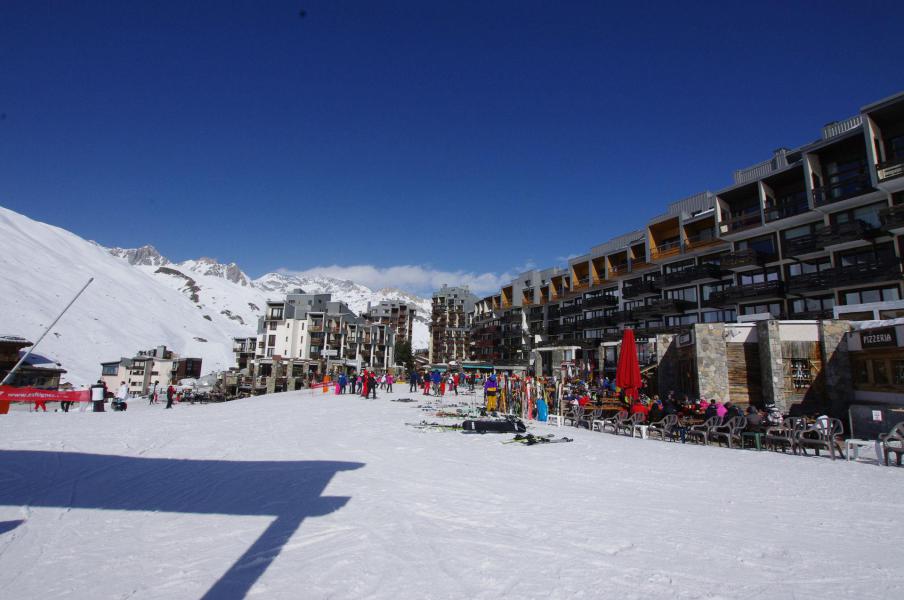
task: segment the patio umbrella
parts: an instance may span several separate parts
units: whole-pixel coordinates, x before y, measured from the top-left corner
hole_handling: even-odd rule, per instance
[[[634,334],[632,329],[625,329],[621,346],[619,353],[616,375],[616,385],[625,391],[626,396],[636,400],[638,397],[638,392],[642,384],[635,341]]]

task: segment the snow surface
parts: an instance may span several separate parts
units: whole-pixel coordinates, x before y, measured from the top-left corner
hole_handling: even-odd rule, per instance
[[[387,393],[375,401],[303,390],[215,405],[180,405],[170,412],[135,400],[126,413],[32,413],[18,410],[0,419],[0,598],[183,598],[247,596],[261,598],[814,598],[898,598],[904,582],[904,548],[896,540],[904,524],[904,469],[817,458],[666,443],[537,425],[534,432],[573,436],[575,443],[528,447],[501,443],[512,436],[415,429],[404,423],[437,418],[411,404],[389,402]]]
[[[255,335],[258,316],[263,313],[267,299],[281,299],[287,291],[301,286],[307,292],[329,291],[359,312],[379,300],[400,298],[418,302],[418,320],[415,325],[414,348],[427,347],[430,301],[395,290],[374,291],[355,283],[326,277],[308,278],[272,273],[252,282],[233,262],[225,266],[207,258],[173,263],[148,246],[137,249],[108,249],[60,228],[38,222],[0,206],[0,331],[35,340],[91,275],[96,280],[38,348],[61,363],[67,374],[62,378],[77,385],[91,384],[100,374],[100,364],[163,344],[182,356],[202,357],[204,373],[233,366],[232,338]]]

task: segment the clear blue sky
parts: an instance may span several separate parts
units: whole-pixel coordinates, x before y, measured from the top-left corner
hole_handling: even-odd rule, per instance
[[[770,157],[771,149],[813,141],[824,123],[854,114],[862,105],[904,89],[901,62],[902,21],[899,2],[625,2],[607,7],[603,2],[338,1],[148,2],[7,0],[0,3],[0,115],[0,204],[108,245],[133,246],[150,243],[175,260],[205,255],[239,263],[252,277],[280,267],[301,270],[328,265],[421,265],[430,270],[503,273],[529,262],[545,267],[644,223],[673,200],[729,184],[732,170]]]

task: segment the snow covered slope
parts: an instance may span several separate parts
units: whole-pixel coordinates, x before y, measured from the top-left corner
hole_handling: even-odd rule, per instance
[[[165,344],[181,355],[202,357],[205,371],[226,368],[232,364],[231,337],[249,333],[251,329],[217,312],[214,306],[199,306],[178,290],[161,284],[160,279],[113,256],[105,249],[62,229],[34,221],[0,206],[0,319],[0,333],[17,334],[34,341],[90,276],[96,279],[40,346],[41,352],[60,361],[68,372],[65,379],[76,384],[90,383],[99,377],[101,362],[132,355],[138,350]]]
[[[370,303],[399,298],[417,304],[418,311],[414,339],[415,348],[426,348],[430,301],[394,289],[375,291],[356,283],[324,277],[302,278],[273,272],[253,281],[234,263],[224,265],[208,257],[175,264],[150,245],[135,249],[108,249],[59,228],[38,222],[0,206],[0,298],[0,334],[16,334],[34,340],[91,275],[97,279],[42,344],[41,352],[58,359],[69,372],[65,379],[77,384],[89,383],[99,377],[100,363],[164,344],[183,355],[204,358],[204,372],[231,367],[231,337],[252,335],[267,299],[279,299],[288,291],[299,287],[308,292],[329,292],[359,313]]]

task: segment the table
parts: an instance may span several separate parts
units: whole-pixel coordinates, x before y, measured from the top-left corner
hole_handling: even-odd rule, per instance
[[[764,434],[761,432],[742,432],[742,448],[745,447],[744,441],[750,438],[753,438],[755,447],[758,451],[762,450],[762,439]]]
[[[547,424],[551,425],[554,424],[559,427],[563,427],[564,418],[560,415],[547,415]]]
[[[632,431],[632,437],[637,437],[633,434],[637,431],[639,431],[641,439],[648,439],[648,425],[634,425]]]
[[[880,450],[877,446],[877,442],[872,440],[865,440],[853,438],[845,440],[845,450],[846,460],[850,461],[859,459],[860,448],[868,448],[872,447],[876,448],[877,460],[879,464],[883,464],[884,460],[880,455]]]

